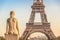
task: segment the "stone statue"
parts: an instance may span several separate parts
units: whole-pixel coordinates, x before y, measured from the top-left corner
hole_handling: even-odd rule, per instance
[[[11,11],[10,14],[10,18],[7,19],[6,31],[6,34],[14,34],[18,35],[19,33],[18,22],[19,21],[15,18],[15,14],[14,11]]]

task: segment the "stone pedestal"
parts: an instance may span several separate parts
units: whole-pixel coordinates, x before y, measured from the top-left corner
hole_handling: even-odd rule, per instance
[[[5,34],[5,40],[19,40],[18,35],[9,34]]]

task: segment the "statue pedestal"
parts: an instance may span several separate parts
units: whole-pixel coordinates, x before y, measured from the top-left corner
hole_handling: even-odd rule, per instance
[[[5,40],[19,40],[18,35],[10,34],[5,34]]]

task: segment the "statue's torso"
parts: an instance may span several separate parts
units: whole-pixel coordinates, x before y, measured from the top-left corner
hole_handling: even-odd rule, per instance
[[[16,25],[17,27],[17,22],[16,18],[11,19],[13,18],[8,18],[9,30],[8,32],[14,34],[12,33],[17,34],[17,28]]]

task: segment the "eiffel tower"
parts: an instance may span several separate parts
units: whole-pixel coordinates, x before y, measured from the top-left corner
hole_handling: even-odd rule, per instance
[[[47,17],[45,13],[45,9],[44,11],[45,5],[43,4],[43,0],[34,0],[32,7],[31,5],[32,10],[29,21],[28,22],[27,24],[26,22],[26,29],[23,34],[22,37],[23,35],[23,40],[28,40],[28,38],[32,33],[39,32],[44,33],[48,38],[48,40],[53,40],[51,39],[55,38],[55,36],[52,31],[50,27],[50,23],[47,21]],[[40,13],[41,17],[41,22],[34,22],[35,16],[36,13]]]

